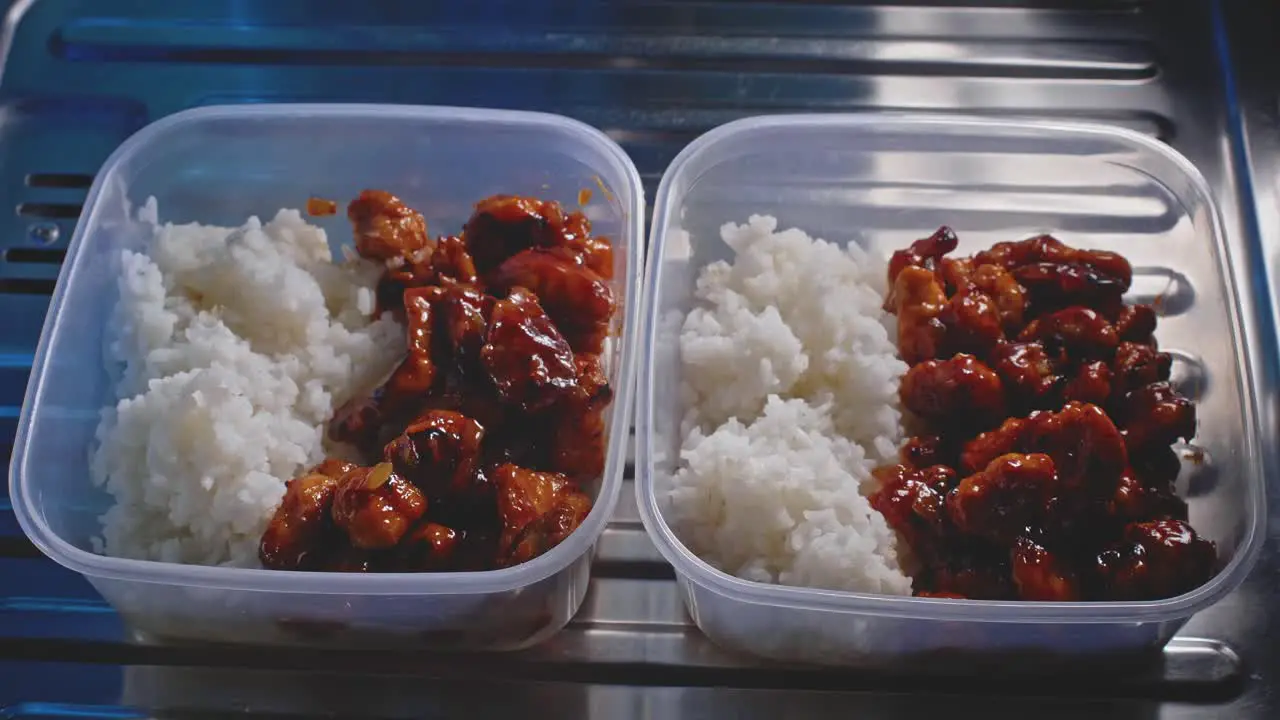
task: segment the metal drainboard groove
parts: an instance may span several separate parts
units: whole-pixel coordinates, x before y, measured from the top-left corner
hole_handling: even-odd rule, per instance
[[[1094,120],[1123,125],[1176,144],[1203,120],[1174,90],[1190,82],[1186,66],[1163,67],[1155,60],[1180,51],[1197,30],[1149,2],[972,3],[973,7],[873,7],[835,2],[761,3],[628,1],[614,4],[552,0],[537,13],[516,11],[508,27],[473,9],[412,8],[392,46],[372,53],[349,38],[389,25],[348,4],[283,0],[252,9],[231,31],[208,6],[182,3],[147,8],[106,0],[85,9],[67,0],[29,1],[8,54],[0,103],[13,108],[21,97],[57,95],[57,103],[23,104],[25,124],[0,128],[0,149],[8,159],[0,175],[0,199],[26,211],[0,227],[0,441],[11,441],[14,410],[55,272],[91,173],[119,141],[148,120],[196,104],[285,100],[444,103],[526,108],[565,113],[605,129],[628,148],[646,178],[650,197],[665,163],[690,139],[721,122],[760,112],[894,110]],[[601,540],[595,580],[587,604],[566,631],[546,645],[516,656],[408,666],[423,674],[450,674],[459,682],[508,672],[513,681],[560,680],[546,695],[569,716],[593,714],[575,684],[615,684],[591,696],[597,712],[621,707],[639,717],[625,686],[639,684],[912,692],[916,687],[899,675],[870,675],[859,680],[827,671],[759,669],[749,661],[722,655],[689,628],[668,569],[642,534],[629,480],[614,520]],[[87,589],[15,543],[0,542],[0,566],[0,576],[21,578],[23,595],[43,600],[21,611],[0,602],[0,655],[21,652],[23,632],[74,644],[46,651],[51,659],[83,652],[105,662],[150,664],[145,672],[131,667],[126,701],[144,707],[222,707],[212,688],[258,688],[241,696],[280,713],[307,707],[306,693],[281,692],[277,673],[249,668],[179,669],[175,663],[241,664],[243,653],[208,658],[126,644],[112,613],[81,613],[82,624],[68,622]],[[1223,643],[1179,637],[1166,651],[1163,666],[1081,684],[1082,694],[1226,702],[1238,692],[1243,670],[1240,659]],[[734,695],[719,705],[688,689],[686,705],[669,694],[650,695],[674,717],[699,709],[812,706],[821,715],[842,710],[797,693]],[[934,689],[979,697],[1002,688],[943,678]],[[422,698],[421,681],[398,683],[381,675],[370,683],[407,698]],[[28,226],[49,222],[62,233],[52,246],[32,241]],[[19,705],[18,716],[65,716],[60,709]],[[109,699],[77,707],[117,718]],[[1044,679],[1029,681],[1029,694],[1059,694]],[[1222,158],[1202,149],[1197,161],[1215,171]],[[72,124],[86,98],[94,98],[88,120]],[[0,536],[15,529],[0,506]],[[289,665],[281,656],[268,656],[263,664]]]

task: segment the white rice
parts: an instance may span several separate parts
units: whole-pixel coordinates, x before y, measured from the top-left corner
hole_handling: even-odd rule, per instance
[[[259,536],[282,497],[286,481],[324,457],[324,425],[340,404],[377,384],[404,353],[403,328],[388,317],[372,321],[378,266],[354,258],[335,265],[324,231],[305,222],[296,210],[282,210],[266,225],[252,217],[240,228],[155,223],[154,201],[139,214],[152,235],[141,252],[120,252],[119,298],[108,332],[105,357],[110,376],[119,378],[116,405],[104,411],[91,464],[92,480],[112,494],[116,504],[103,515],[103,535],[94,542],[99,551],[119,557],[212,565],[256,566]]]
[[[697,306],[686,316],[680,339],[685,404],[683,458],[668,487],[669,521],[686,546],[711,564],[738,577],[764,582],[875,593],[910,594],[911,582],[899,564],[896,536],[864,496],[872,489],[871,468],[894,458],[903,438],[896,388],[907,366],[898,359],[882,308],[885,263],[852,243],[844,249],[794,229],[779,232],[773,217],[752,216],[746,225],[725,224],[720,237],[735,253],[732,262],[714,262],[703,269],[696,283]]]

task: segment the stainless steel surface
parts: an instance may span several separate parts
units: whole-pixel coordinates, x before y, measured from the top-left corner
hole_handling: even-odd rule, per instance
[[[9,14],[0,86],[0,197],[17,209],[0,227],[0,443],[8,443],[48,294],[89,178],[116,143],[149,120],[198,103],[276,100],[366,100],[518,107],[562,112],[604,128],[628,148],[652,191],[664,166],[684,142],[719,122],[755,113],[795,110],[910,109],[1101,120],[1131,127],[1168,141],[1198,165],[1218,194],[1235,254],[1246,261],[1249,330],[1266,438],[1277,438],[1276,270],[1280,257],[1280,83],[1274,71],[1280,46],[1280,10],[1271,2],[994,2],[925,7],[852,5],[838,2],[586,1],[396,4],[396,14],[345,2],[173,2],[21,0]],[[1162,657],[1138,666],[1025,669],[1012,682],[968,661],[928,677],[767,666],[719,652],[689,627],[671,577],[642,532],[629,483],[616,519],[601,543],[597,575],[587,605],[564,634],[531,652],[489,657],[384,656],[156,646],[134,640],[84,581],[34,554],[0,500],[0,709],[9,717],[164,717],[245,712],[270,715],[497,716],[536,709],[546,717],[916,717],[959,712],[1001,717],[1273,717],[1280,713],[1280,623],[1278,478],[1271,479],[1271,537],[1255,571],[1240,590],[1193,619]]]

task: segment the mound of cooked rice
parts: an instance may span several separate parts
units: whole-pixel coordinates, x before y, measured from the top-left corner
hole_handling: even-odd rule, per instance
[[[753,215],[745,225],[725,224],[720,235],[733,252],[733,262],[714,262],[702,270],[696,285],[697,306],[686,316],[680,339],[686,413],[680,465],[667,489],[668,519],[684,543],[706,561],[736,576],[763,582],[889,594],[910,594],[911,582],[899,565],[896,536],[864,496],[872,487],[871,469],[894,457],[903,437],[896,388],[907,366],[898,359],[883,304],[885,263],[852,243],[845,249],[793,229],[777,232],[777,219]]]
[[[103,536],[95,541],[96,549],[112,556],[186,563],[256,566],[259,537],[284,493],[285,482],[324,457],[324,425],[339,405],[383,380],[404,352],[403,329],[389,317],[372,320],[378,266],[356,258],[334,264],[325,231],[306,223],[296,210],[282,210],[265,226],[255,216],[239,228],[146,223],[154,232],[142,252],[124,251],[120,254],[119,298],[108,333],[106,361],[112,377],[119,377],[116,405],[104,411],[91,464],[92,480],[112,494],[116,502],[103,516]],[[140,215],[144,219],[156,217],[153,202]]]

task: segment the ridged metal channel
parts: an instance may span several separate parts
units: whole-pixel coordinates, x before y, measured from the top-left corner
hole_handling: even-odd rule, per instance
[[[685,143],[716,124],[752,114],[794,111],[908,110],[1094,120],[1139,130],[1174,145],[1202,168],[1225,211],[1233,248],[1254,270],[1245,290],[1269,438],[1275,438],[1276,359],[1270,278],[1279,244],[1275,81],[1276,12],[1253,3],[1088,1],[862,4],[832,0],[757,2],[718,0],[570,0],[363,4],[298,0],[142,3],[119,0],[19,0],[5,19],[0,87],[0,209],[0,319],[0,440],[7,454],[49,294],[92,175],[117,143],[151,120],[188,107],[225,102],[350,101],[469,105],[556,111],[601,127],[625,147],[641,170],[650,198],[664,167]],[[1277,560],[1273,541],[1245,587],[1193,620],[1161,657],[1133,666],[1028,672],[965,665],[917,674],[774,667],[720,652],[701,637],[683,613],[673,576],[644,535],[629,479],[616,516],[603,538],[588,603],[562,635],[531,651],[487,658],[162,647],[133,642],[116,616],[83,580],[38,555],[21,534],[0,494],[0,717],[176,717],[222,715],[407,717],[533,713],[540,717],[911,717],[961,713],[999,717],[1271,717],[1275,715]]]

